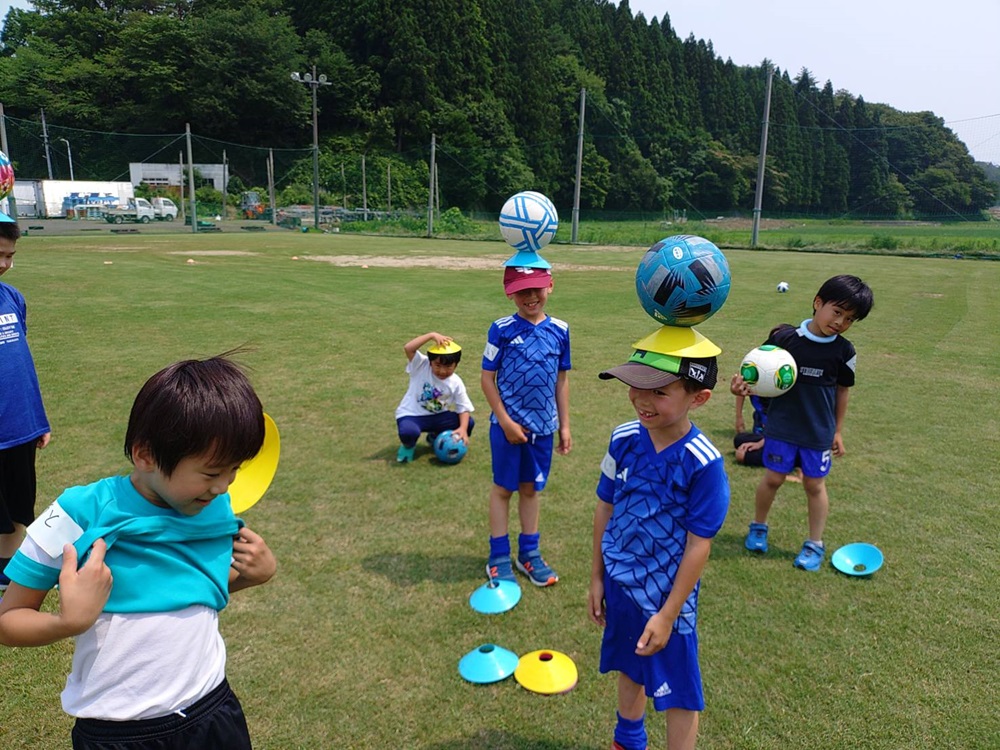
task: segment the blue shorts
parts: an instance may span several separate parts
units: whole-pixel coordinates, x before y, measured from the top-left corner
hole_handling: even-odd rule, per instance
[[[605,596],[606,622],[601,649],[599,672],[619,671],[636,683],[644,686],[646,695],[652,698],[655,710],[662,711],[676,708],[701,712],[705,706],[698,658],[698,643],[696,631],[686,634],[672,632],[665,648],[650,656],[635,655],[636,646],[649,618],[628,596],[622,588],[605,574]]]
[[[804,476],[812,478],[821,478],[829,474],[831,467],[832,450],[821,451],[802,447],[776,439],[767,437],[763,450],[763,465],[767,468],[779,473],[788,474],[792,472],[796,466],[801,467]]]
[[[495,484],[511,492],[517,491],[522,483],[534,483],[535,491],[542,491],[546,485],[551,465],[553,446],[553,434],[541,435],[531,434],[527,443],[513,444],[508,441],[502,428],[497,424],[490,422],[490,440],[492,460],[493,480]]]

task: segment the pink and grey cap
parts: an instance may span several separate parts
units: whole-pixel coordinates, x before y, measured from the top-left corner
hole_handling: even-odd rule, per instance
[[[682,378],[697,382],[707,389],[714,389],[718,375],[718,366],[716,357],[697,358],[682,357],[645,350],[636,349],[626,363],[600,373],[599,377],[604,380],[615,378],[633,387],[645,390],[661,389]]]
[[[539,288],[548,288],[552,283],[552,276],[549,268],[505,266],[503,281],[505,294],[510,295],[526,289]]]

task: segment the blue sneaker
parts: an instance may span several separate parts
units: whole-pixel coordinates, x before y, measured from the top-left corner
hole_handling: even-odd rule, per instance
[[[400,463],[404,463],[413,462],[415,451],[415,447],[408,447],[401,445],[397,452],[396,460]]]
[[[548,566],[542,558],[540,553],[537,549],[529,552],[523,557],[519,555],[516,565],[519,570],[526,575],[533,584],[540,587],[545,587],[557,583],[559,579],[555,572]]]
[[[745,548],[749,551],[765,554],[768,550],[768,543],[767,539],[768,531],[768,524],[752,522],[749,525],[749,530],[745,540]]]
[[[487,576],[490,581],[501,580],[517,582],[512,567],[510,556],[504,555],[505,556],[490,557],[486,567]]]
[[[794,561],[794,566],[807,571],[817,571],[820,567],[823,561],[825,554],[825,546],[806,539],[804,543],[801,551]]]

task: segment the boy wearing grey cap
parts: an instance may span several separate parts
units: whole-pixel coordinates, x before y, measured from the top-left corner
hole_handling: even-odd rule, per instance
[[[614,428],[601,468],[594,519],[592,576],[588,594],[589,619],[604,628],[599,671],[618,671],[618,706],[613,748],[617,750],[644,750],[648,744],[644,723],[647,698],[652,698],[655,709],[666,712],[668,749],[677,750],[696,746],[699,712],[705,708],[697,649],[696,618],[700,576],[709,557],[711,541],[722,525],[729,506],[729,488],[722,455],[689,419],[689,412],[706,404],[716,383],[718,370],[716,357],[690,358],[637,349],[627,363],[600,373],[602,379],[616,378],[629,386],[629,397],[637,418]]]

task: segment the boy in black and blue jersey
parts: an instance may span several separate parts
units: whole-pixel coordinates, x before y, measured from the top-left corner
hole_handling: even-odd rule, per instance
[[[818,291],[813,302],[813,317],[802,322],[798,327],[782,324],[773,329],[765,343],[785,348],[795,359],[798,371],[796,384],[786,393],[770,401],[767,415],[763,461],[766,471],[756,491],[754,520],[750,524],[745,546],[750,551],[763,553],[768,550],[768,513],[778,490],[795,468],[800,467],[808,505],[808,536],[793,565],[807,571],[818,571],[825,556],[823,537],[829,508],[825,479],[830,470],[832,457],[844,455],[842,432],[849,399],[849,389],[854,385],[857,355],[853,344],[842,336],[854,323],[867,317],[873,306],[873,293],[869,286],[856,276],[840,275],[827,280]],[[749,390],[740,376],[731,381],[731,391],[738,395],[749,395]]]

